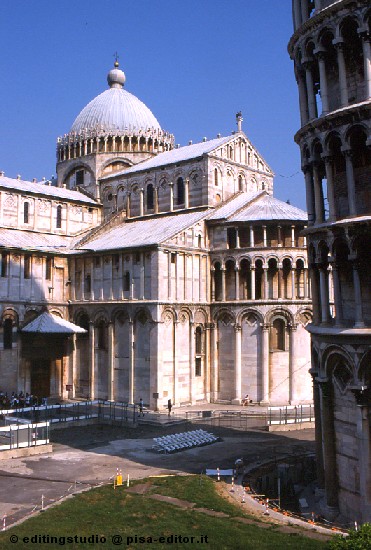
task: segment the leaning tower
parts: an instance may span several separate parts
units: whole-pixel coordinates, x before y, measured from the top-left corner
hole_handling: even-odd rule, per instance
[[[370,43],[371,11],[369,0],[293,0],[294,33],[287,48],[294,63],[298,88],[301,125],[294,138],[300,147],[309,219],[307,236],[314,316],[313,323],[308,326],[312,343],[312,373],[316,421],[316,435],[319,496],[322,495],[322,510],[327,517],[362,522],[371,520],[371,309],[371,135],[370,131],[371,81],[371,47]]]

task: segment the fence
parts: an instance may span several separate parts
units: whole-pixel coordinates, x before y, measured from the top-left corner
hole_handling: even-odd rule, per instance
[[[39,423],[13,424],[6,426],[0,427],[0,451],[44,445],[49,443],[49,422],[43,422]]]
[[[268,407],[267,417],[267,421],[268,425],[280,425],[293,424],[307,422],[311,422],[315,420],[314,409],[312,403],[307,405],[290,406],[282,407]]]
[[[131,422],[136,422],[138,407],[127,403],[117,402],[110,402],[102,400],[80,402],[37,406],[4,410],[0,410],[0,414],[8,420],[17,421],[20,423],[27,421],[31,423],[48,422],[52,424],[57,423],[61,423],[74,422],[91,419],[104,420],[110,420],[118,423]]]

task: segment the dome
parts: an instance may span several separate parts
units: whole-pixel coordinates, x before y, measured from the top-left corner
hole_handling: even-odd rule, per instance
[[[162,132],[161,126],[153,114],[144,103],[132,94],[123,89],[125,81],[125,73],[119,69],[116,61],[115,68],[109,71],[107,78],[110,88],[93,99],[80,113],[75,120],[71,128],[70,133],[83,134],[93,132],[97,134],[106,133],[125,134],[129,133],[136,134],[139,132]]]

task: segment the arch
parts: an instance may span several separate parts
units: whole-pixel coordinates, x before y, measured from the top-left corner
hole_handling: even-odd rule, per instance
[[[76,324],[82,328],[83,328],[89,332],[90,324],[90,319],[88,313],[84,310],[80,310],[75,316],[75,324]]]
[[[82,184],[76,184],[76,180],[70,180],[77,172],[82,171],[89,174],[91,181],[95,181],[95,175],[93,171],[90,166],[86,163],[80,161],[82,160],[78,160],[69,165],[69,169],[63,177],[62,182],[62,186],[68,189],[74,189],[78,185]],[[83,185],[86,183],[84,177]]]
[[[292,312],[288,309],[284,307],[280,306],[281,307],[275,307],[268,311],[265,315],[264,323],[270,325],[272,324],[272,320],[275,318],[279,317],[285,320],[286,325],[289,326],[294,326],[294,317]]]
[[[235,316],[234,312],[230,309],[225,307],[223,307],[216,309],[213,313],[213,318],[215,322],[221,321],[225,324],[234,324],[235,322]]]
[[[29,222],[29,209],[30,203],[27,201],[26,200],[23,204],[23,222],[26,224],[30,223]]]
[[[347,367],[352,374],[352,376],[355,371],[354,359],[352,357],[348,352],[346,348],[335,345],[331,345],[327,348],[326,348],[322,354],[321,362],[324,376],[330,379],[332,379],[333,369],[339,359],[340,358],[347,366]]]
[[[62,227],[62,205],[57,205],[56,212],[56,227],[57,229]]]
[[[262,325],[263,325],[264,321],[264,319],[263,315],[261,311],[257,309],[252,307],[248,307],[241,310],[237,315],[236,319],[236,323],[241,325],[244,321],[250,319],[250,321],[253,317],[255,319],[257,324]]]
[[[147,210],[153,210],[154,208],[154,187],[152,183],[148,183],[146,187],[146,206]]]

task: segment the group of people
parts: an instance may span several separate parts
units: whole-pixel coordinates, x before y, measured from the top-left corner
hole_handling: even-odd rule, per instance
[[[24,394],[22,390],[18,393],[14,392],[10,395],[6,392],[0,391],[0,409],[14,409],[33,406],[37,406],[42,404],[46,404],[46,398],[40,398],[28,393]]]
[[[143,400],[144,399],[140,398],[139,403],[139,416],[145,417],[144,416],[144,405]],[[167,404],[168,414],[170,416],[172,408],[172,404],[171,399],[169,399]]]

